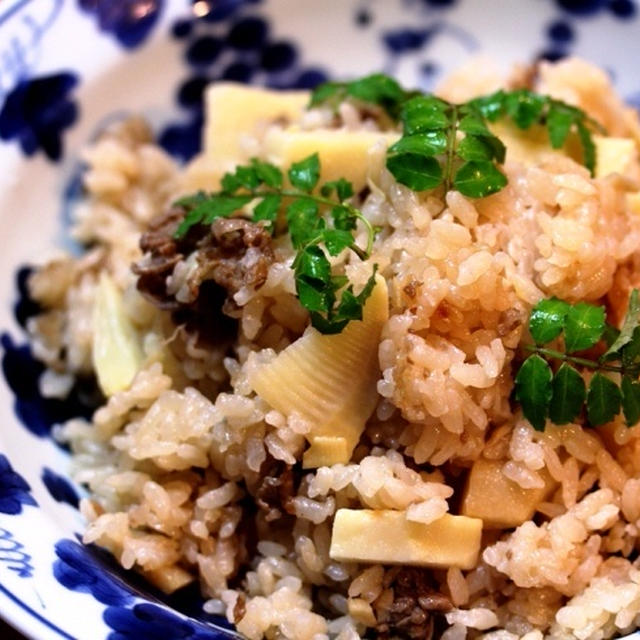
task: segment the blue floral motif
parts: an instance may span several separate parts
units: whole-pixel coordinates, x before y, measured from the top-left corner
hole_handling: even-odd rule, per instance
[[[130,587],[126,586],[121,580],[114,576],[91,555],[87,548],[78,543],[68,539],[64,539],[55,544],[55,551],[58,558],[54,564],[53,570],[55,579],[68,589],[92,594],[95,599],[104,604],[111,606],[121,607],[133,602],[134,595]]]
[[[4,563],[8,569],[15,572],[21,578],[32,578],[35,570],[31,563],[32,557],[24,551],[24,545],[17,541],[9,530],[0,527],[0,562]]]
[[[237,637],[233,632],[213,627],[205,622],[181,616],[155,602],[139,602],[140,598],[151,599],[143,589],[136,589],[131,586],[141,581],[131,572],[126,573],[127,584],[115,572],[125,572],[120,568],[115,567],[112,558],[106,557],[102,551],[90,546],[84,546],[72,540],[64,539],[55,544],[57,558],[52,571],[57,581],[70,590],[88,593],[107,606],[103,615],[104,621],[114,631],[108,635],[108,640],[138,640],[142,638],[153,638],[157,640],[221,640]],[[222,622],[216,618],[215,623]]]
[[[269,22],[263,16],[245,11],[256,0],[199,0],[193,7],[195,17],[191,19],[179,19],[173,25],[171,34],[184,45],[184,59],[192,73],[179,87],[176,96],[178,103],[186,111],[186,118],[179,122],[170,123],[161,134],[160,141],[163,147],[179,159],[188,160],[199,151],[204,117],[203,91],[211,81],[224,80],[265,85],[274,88],[312,88],[327,80],[327,73],[320,67],[300,67],[298,47],[288,40],[272,38]]]
[[[5,455],[0,453],[0,513],[11,515],[19,515],[22,511],[23,505],[37,506],[37,503],[30,493],[31,489],[29,485],[24,478],[14,471],[11,465]]]
[[[633,17],[636,13],[637,9],[633,0],[555,0],[558,6],[565,11],[576,16],[591,16],[603,11],[611,12],[615,16],[621,19],[627,19]]]
[[[95,14],[101,31],[113,34],[119,43],[124,47],[130,49],[138,47],[146,40],[157,21],[164,5],[164,0],[78,0],[79,7],[89,13]]]
[[[79,502],[78,494],[72,485],[65,477],[58,474],[49,468],[44,466],[41,476],[42,481],[52,498],[58,502],[64,502],[75,508],[78,508]]]
[[[63,0],[17,0],[13,2],[5,2],[0,5],[0,25],[3,36],[0,42],[0,100],[15,86],[18,81],[28,76],[41,54],[41,42],[47,32],[58,16],[62,7]]]
[[[44,369],[44,365],[33,357],[29,345],[17,345],[8,333],[0,335],[0,345],[4,352],[2,356],[2,369],[6,382],[14,394],[14,410],[19,420],[30,432],[39,437],[48,436],[53,425],[78,416],[89,418],[100,401],[96,385],[93,379],[79,380],[66,399],[45,398],[40,392],[38,381]]]
[[[17,140],[26,156],[30,156],[41,149],[50,160],[58,161],[63,154],[62,132],[76,121],[78,111],[76,103],[68,96],[77,83],[77,76],[70,72],[62,72],[57,74],[20,81],[7,96],[0,112],[0,138],[4,140]]]

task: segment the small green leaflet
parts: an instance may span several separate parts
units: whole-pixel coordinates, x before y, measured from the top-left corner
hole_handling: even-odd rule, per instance
[[[319,219],[318,216],[318,204],[313,200],[309,198],[301,198],[293,201],[286,209],[286,216],[289,232],[294,249],[300,249],[317,236]]]
[[[288,176],[292,186],[304,192],[310,193],[315,187],[318,181],[320,173],[320,163],[318,153],[314,154],[298,162],[292,164],[288,172]]]
[[[624,375],[622,379],[621,389],[622,395],[622,408],[626,423],[628,427],[634,427],[640,420],[640,383],[631,379],[628,375]]]
[[[408,136],[421,133],[432,133],[446,129],[451,125],[449,112],[450,106],[448,103],[433,96],[415,96],[404,105],[401,116],[404,129],[404,135]]]
[[[442,183],[443,177],[441,164],[435,158],[413,153],[402,153],[388,156],[386,165],[389,170],[399,182],[416,191],[421,191],[433,189]]]
[[[253,208],[253,220],[256,221],[265,220],[269,222],[268,227],[271,231],[272,230],[280,208],[282,200],[281,196],[274,194],[268,194]]]
[[[619,355],[622,349],[633,340],[634,332],[640,323],[640,297],[637,289],[633,289],[630,295],[627,312],[620,332],[616,340],[602,356],[602,360],[606,360]]]
[[[473,198],[482,198],[497,192],[506,186],[507,182],[506,176],[490,161],[467,161],[456,172],[453,183],[454,187],[463,195]]]
[[[540,120],[543,110],[547,104],[548,100],[546,96],[539,95],[525,89],[519,89],[505,94],[505,107],[508,114],[519,128],[523,129],[527,129]]]
[[[353,196],[353,187],[351,183],[343,178],[336,180],[327,182],[321,186],[321,195],[325,197],[330,197],[335,189],[335,192],[340,202],[344,202]]]
[[[552,397],[552,372],[546,361],[538,355],[533,355],[528,357],[522,365],[515,379],[515,398],[521,404],[524,416],[536,430],[543,431],[545,427],[549,404]]]
[[[283,182],[283,176],[281,171],[279,168],[272,164],[261,161],[255,158],[251,159],[252,166],[255,170],[258,177],[265,185],[274,189],[281,189]]]
[[[530,315],[529,324],[529,329],[534,341],[538,344],[545,344],[556,338],[562,332],[566,316],[570,307],[569,304],[556,298],[541,300],[533,309]]]
[[[447,140],[445,134],[441,131],[433,131],[426,133],[420,133],[402,137],[402,138],[388,149],[388,153],[391,154],[406,152],[427,156],[432,156],[442,153],[446,150]]]
[[[344,83],[336,82],[331,82],[320,85],[312,93],[309,108],[327,105],[336,110],[341,101],[349,99],[379,107],[394,121],[398,119],[402,105],[408,98],[415,94],[415,92],[407,92],[392,78],[380,73],[376,73],[353,81]]]
[[[203,200],[192,209],[188,211],[184,219],[179,226],[175,234],[178,238],[183,237],[191,227],[197,224],[211,224],[216,218],[223,217],[227,217],[241,209],[253,199],[251,196],[230,196],[222,194],[218,195],[213,195]]]
[[[582,302],[570,307],[565,318],[564,334],[565,338],[565,347],[568,353],[589,349],[599,341],[603,333],[605,326],[605,312],[603,307],[597,306]]]
[[[569,109],[562,105],[558,105],[549,109],[546,122],[550,141],[552,148],[557,149],[561,148],[565,143],[576,120],[576,115],[573,109]]]
[[[621,404],[622,396],[620,389],[616,383],[599,372],[596,372],[592,377],[587,394],[587,411],[589,422],[594,426],[598,426],[609,422],[619,413]]]
[[[560,367],[553,378],[552,387],[552,395],[549,406],[549,417],[554,424],[561,425],[573,422],[579,416],[586,397],[586,389],[584,381],[582,377],[575,368],[565,362]]]

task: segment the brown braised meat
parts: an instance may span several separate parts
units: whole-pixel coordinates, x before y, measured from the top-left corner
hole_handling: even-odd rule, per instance
[[[256,503],[260,510],[265,512],[265,520],[269,522],[279,519],[286,513],[290,514],[294,513],[292,498],[296,495],[298,483],[292,466],[278,461],[266,462],[269,466],[260,483],[255,492]]]
[[[173,208],[165,215],[154,221],[142,236],[140,244],[144,257],[132,267],[138,278],[137,287],[142,294],[157,307],[174,312],[175,321],[190,328],[205,329],[218,336],[232,333],[234,327],[221,315],[234,316],[238,310],[233,297],[244,285],[258,290],[266,281],[269,267],[275,259],[270,236],[263,226],[241,218],[218,218],[210,225],[195,225],[181,238],[175,238],[174,234],[184,215],[183,209]],[[170,276],[183,279],[176,291],[167,289],[167,283]],[[184,268],[182,276],[178,276],[174,271],[180,262]]]
[[[377,630],[380,638],[395,637],[400,637],[412,639],[430,640],[434,635],[436,616],[452,609],[452,602],[444,595],[437,591],[428,571],[417,568],[408,567],[400,569],[392,584],[394,599],[388,610],[381,615]]]

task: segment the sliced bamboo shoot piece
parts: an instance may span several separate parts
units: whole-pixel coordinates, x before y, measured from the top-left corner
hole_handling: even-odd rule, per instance
[[[388,317],[388,293],[385,280],[377,275],[375,286],[363,309],[363,321],[351,321],[339,335],[323,335],[311,327],[300,338],[284,350],[271,362],[255,370],[250,376],[250,383],[255,392],[279,412],[288,416],[295,412],[310,424],[311,429],[307,436],[311,446],[304,455],[303,466],[307,468],[348,462],[367,421],[375,407],[377,399],[376,384],[379,375],[378,360],[378,347],[382,328]]]
[[[335,560],[349,562],[360,562],[409,565],[439,568],[456,567],[469,570],[475,566],[480,548],[482,529],[482,519],[446,514],[437,520],[428,524],[407,520],[405,511],[359,509],[338,509],[334,521],[329,556]]]
[[[287,123],[299,120],[309,100],[309,93],[305,91],[272,91],[230,82],[212,84],[206,91],[206,124],[203,143],[205,154],[211,167],[223,172],[231,169],[238,163],[244,162],[257,153],[246,153],[242,140],[246,136],[259,135],[261,129],[266,130],[267,126],[276,121]]]
[[[93,315],[93,331],[92,358],[99,385],[106,396],[110,396],[129,387],[143,361],[143,354],[137,332],[125,312],[121,293],[111,278],[103,273],[100,278],[96,292]]]
[[[502,462],[478,459],[473,465],[468,477],[462,501],[462,513],[467,516],[483,519],[485,528],[496,528],[500,529],[515,527],[532,518],[539,504],[548,497],[556,485],[545,469],[540,472],[545,481],[545,487],[524,489],[504,475],[502,471]]]

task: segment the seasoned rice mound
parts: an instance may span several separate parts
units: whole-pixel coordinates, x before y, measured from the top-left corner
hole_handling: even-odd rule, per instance
[[[365,283],[375,262],[389,287],[389,316],[380,339],[376,407],[349,463],[302,470],[301,461],[311,426],[302,414],[281,414],[253,391],[250,376],[303,334],[309,318],[295,296],[291,245],[276,238],[266,257],[246,228],[239,259],[220,263],[215,282],[226,284],[224,331],[215,336],[209,323],[223,319],[201,315],[192,302],[207,289],[194,256],[171,256],[160,266],[140,251],[140,238],[194,180],[155,145],[146,124],[133,118],[108,129],[86,153],[85,199],[77,208],[73,236],[91,248],[79,258],[59,256],[31,275],[30,290],[44,311],[28,323],[34,354],[48,366],[40,382],[44,395],[64,398],[76,379],[93,375],[94,306],[104,273],[116,285],[125,319],[137,335],[139,367],[133,380],[102,403],[90,423],[78,418],[56,428],[55,437],[71,447],[73,477],[89,489],[80,507],[88,523],[83,541],[107,548],[125,568],[134,568],[167,593],[198,580],[209,613],[225,615],[245,637],[311,640],[377,637],[514,640],[611,638],[640,627],[640,564],[635,559],[640,538],[640,426],[626,428],[621,417],[597,431],[575,424],[535,431],[510,402],[516,361],[531,307],[543,297],[602,302],[620,320],[631,288],[640,281],[640,216],[627,197],[640,189],[640,166],[637,162],[625,173],[596,178],[571,158],[553,151],[527,159],[506,157],[507,188],[475,202],[455,191],[418,194],[397,183],[384,166],[385,145],[374,146],[368,156],[368,187],[357,196],[363,214],[381,229],[368,262],[343,258],[345,271],[357,289]],[[505,477],[526,490],[550,487],[533,518],[516,527],[483,530],[481,554],[476,567],[428,569],[336,561],[329,557],[333,519],[338,508],[406,510],[409,520],[426,524],[458,511],[464,478],[476,460],[492,461]],[[637,117],[616,96],[603,73],[580,60],[539,67],[535,88],[583,108],[617,136],[640,140]],[[441,88],[441,96],[459,101],[520,79],[522,72],[504,81],[468,67]],[[345,103],[337,125],[349,130],[375,130],[375,125]],[[164,283],[156,305],[135,288],[140,273],[150,274],[150,286]],[[306,113],[303,128],[325,127],[333,116],[320,109]],[[239,229],[220,228],[219,236],[236,243]],[[262,138],[246,142],[259,153]]]

